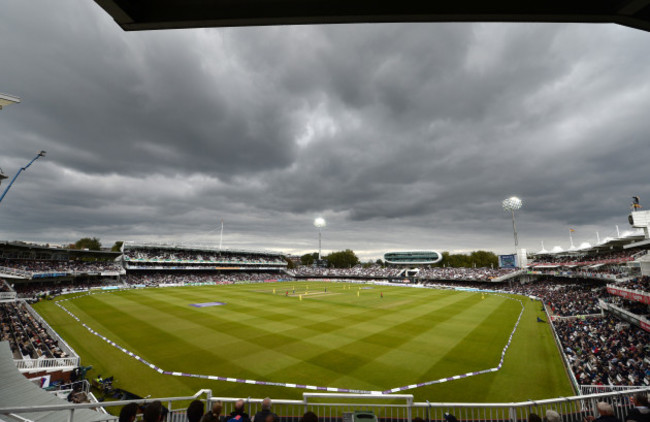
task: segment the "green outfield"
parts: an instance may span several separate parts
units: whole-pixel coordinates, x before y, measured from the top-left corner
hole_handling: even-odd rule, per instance
[[[64,302],[65,306],[93,329],[164,370],[256,380],[367,390],[383,390],[495,367],[521,310],[520,302],[482,293],[396,287],[360,286],[341,283],[284,282],[274,283],[134,290],[95,294]],[[512,401],[572,395],[572,391],[548,324],[535,322],[537,316],[544,318],[540,303],[521,297],[525,310],[501,371],[406,391],[420,400],[439,401]],[[273,386],[262,386],[162,375],[123,353],[92,334],[51,301],[43,301],[33,306],[81,356],[83,364],[94,366],[89,375],[115,376],[117,386],[143,396],[176,396],[194,393],[201,388],[211,388],[217,396],[299,398],[304,390]],[[225,302],[223,306],[197,308],[189,305],[214,301]]]

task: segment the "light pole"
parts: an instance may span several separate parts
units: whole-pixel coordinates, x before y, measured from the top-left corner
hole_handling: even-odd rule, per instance
[[[518,237],[516,228],[515,215],[515,210],[519,210],[523,204],[522,200],[517,197],[513,196],[502,201],[502,206],[505,211],[510,211],[512,216],[512,221],[514,237],[515,249],[515,254],[518,255]]]
[[[322,228],[326,227],[326,222],[323,217],[319,217],[314,220],[314,226],[319,229],[318,230],[319,249],[318,254],[318,260],[321,261],[321,246]]]
[[[13,178],[7,186],[0,197],[0,202],[2,201],[20,173],[28,168],[35,161],[39,158],[45,156],[46,152],[44,151],[40,151],[37,156],[32,159],[27,165],[19,169],[17,173],[15,174]],[[2,179],[0,177],[0,183]]]

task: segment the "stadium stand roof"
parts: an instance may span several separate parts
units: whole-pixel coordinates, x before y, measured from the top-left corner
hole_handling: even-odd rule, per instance
[[[0,110],[5,106],[17,103],[20,103],[20,98],[18,97],[7,94],[0,93]]]
[[[69,403],[42,389],[30,381],[21,374],[14,363],[10,347],[8,342],[4,341],[0,343],[0,387],[0,408],[47,405],[69,404]],[[30,420],[36,422],[40,421],[55,422],[64,422],[68,421],[69,412],[65,411],[51,412],[46,412],[21,413],[19,418],[4,415],[0,415],[1,419],[8,422]],[[74,413],[74,420],[84,422],[114,420],[113,416],[104,414],[88,409],[77,409]]]
[[[118,24],[124,31],[210,27],[343,23],[388,22],[564,22],[587,23],[615,23],[650,32],[650,0],[576,0],[572,1],[552,0],[537,0],[518,2],[507,0],[467,0],[463,2],[443,1],[424,2],[417,0],[389,1],[355,0],[342,1],[338,0],[241,0],[237,1],[223,0],[194,0],[190,2],[183,0],[95,0]]]

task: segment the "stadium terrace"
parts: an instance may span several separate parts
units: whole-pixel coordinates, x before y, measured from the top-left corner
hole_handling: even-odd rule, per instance
[[[137,355],[125,348],[119,357],[124,363],[101,362],[96,355],[75,351],[76,339],[57,331],[63,317],[66,322],[71,317],[105,342],[119,348],[113,339],[85,325],[82,301],[101,296],[102,301],[116,294],[131,301],[155,296],[172,298],[178,288],[217,289],[201,302],[220,303],[219,310],[228,312],[229,300],[221,298],[266,294],[265,298],[297,300],[301,303],[319,303],[330,298],[374,297],[386,314],[391,310],[382,306],[402,291],[414,298],[436,293],[466,295],[484,305],[486,298],[507,295],[539,309],[532,310],[540,324],[547,324],[564,368],[567,383],[575,394],[650,388],[650,277],[647,273],[648,246],[629,247],[640,240],[635,239],[617,240],[608,246],[579,251],[531,254],[526,268],[454,268],[410,263],[406,265],[359,265],[349,268],[330,268],[303,266],[289,269],[288,261],[281,253],[240,250],[223,250],[197,245],[125,243],[119,253],[72,250],[16,242],[0,244],[0,317],[2,321],[2,341],[8,344],[8,359],[25,380],[34,380],[63,397],[91,403],[99,399],[140,398],[151,394],[162,395],[145,382],[140,388],[122,389],[121,382],[129,373],[120,373],[119,366],[142,364],[134,360]],[[223,377],[225,383],[241,382],[242,394],[251,383],[276,384],[272,382]],[[112,376],[106,381],[90,367],[109,368]],[[288,404],[278,415],[289,420],[296,417]],[[147,360],[147,364],[165,374],[167,369]],[[247,405],[254,411],[263,402],[250,400]],[[224,403],[228,411],[234,411],[235,400]],[[207,312],[211,307],[195,306],[196,312]],[[184,409],[177,406],[171,413],[179,416]],[[111,415],[104,413],[102,417],[110,421]],[[301,384],[285,384],[297,389]],[[138,296],[123,296],[136,291]],[[44,317],[38,313],[48,308]],[[305,383],[303,391],[312,388]]]

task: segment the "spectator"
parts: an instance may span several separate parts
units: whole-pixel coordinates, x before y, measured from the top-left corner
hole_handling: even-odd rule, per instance
[[[159,422],[163,421],[163,407],[160,401],[156,400],[148,404],[145,408],[143,414],[143,422]]]
[[[126,405],[121,409],[119,417],[119,422],[133,422],[135,421],[138,409],[138,405],[135,403],[131,403]]]
[[[267,416],[272,416],[275,422],[279,420],[278,416],[271,411],[272,402],[270,397],[264,398],[261,406],[262,410],[258,412],[254,415],[253,422],[267,422]]]
[[[303,415],[299,421],[300,422],[318,422],[318,416],[314,413],[310,411],[308,411]]]
[[[528,418],[528,422],[542,422],[542,420],[540,416],[534,413],[530,413]]]
[[[204,403],[199,400],[195,400],[190,403],[187,409],[186,413],[188,422],[200,422],[201,419],[204,413]]]
[[[550,409],[546,411],[546,422],[562,422],[561,415],[557,412]]]
[[[600,416],[596,419],[590,418],[595,422],[621,422],[614,415],[614,411],[612,406],[605,402],[597,402],[597,409]]]
[[[645,392],[634,394],[634,396],[631,399],[632,404],[635,406],[629,413],[625,419],[625,421],[630,422],[650,422],[650,410],[648,400],[648,396]]]
[[[245,404],[244,400],[240,399],[235,403],[235,409],[230,415],[227,421],[238,422],[251,422],[250,417],[244,410],[244,406]]]

